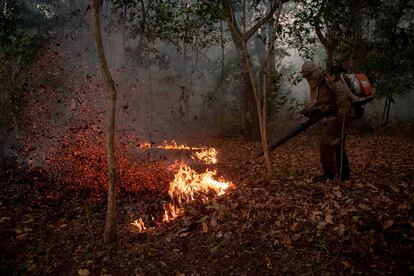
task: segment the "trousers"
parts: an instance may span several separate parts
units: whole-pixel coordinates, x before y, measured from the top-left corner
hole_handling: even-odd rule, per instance
[[[350,171],[348,157],[346,152],[345,147],[346,134],[348,127],[347,125],[343,126],[339,121],[339,120],[335,118],[327,122],[324,128],[323,133],[321,137],[320,144],[320,159],[323,171],[325,175],[333,176],[337,175],[344,179],[348,179],[350,176]]]

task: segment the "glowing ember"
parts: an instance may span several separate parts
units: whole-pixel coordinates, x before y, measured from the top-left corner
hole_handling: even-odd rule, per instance
[[[132,223],[131,224],[137,227],[138,231],[142,232],[142,231],[146,230],[145,224],[144,223],[142,219],[143,218],[139,218],[139,220],[136,220]]]
[[[202,161],[207,164],[213,164],[217,163],[217,152],[215,148],[208,148],[210,149],[199,151],[201,152],[194,152],[192,156],[192,159],[197,159]]]
[[[145,142],[138,145],[139,148],[147,149],[151,148],[151,144],[147,142]]]

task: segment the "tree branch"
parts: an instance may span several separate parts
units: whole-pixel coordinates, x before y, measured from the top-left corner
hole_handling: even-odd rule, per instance
[[[251,36],[252,36],[272,17],[277,9],[278,9],[279,5],[275,4],[274,4],[271,9],[267,14],[265,17],[264,17],[258,22],[250,29],[244,34],[244,38],[246,42]],[[289,0],[281,0],[281,3],[279,4],[283,5],[285,3],[291,1]]]
[[[223,1],[223,7],[229,12],[229,16],[225,16],[227,17],[225,18],[228,23],[229,27],[230,28],[232,32],[234,32],[239,39],[243,39],[247,40],[243,37],[243,34],[240,29],[237,23],[237,21],[235,17],[235,15],[232,4],[231,5],[231,0],[225,0],[227,1]]]
[[[313,25],[318,38],[324,47],[327,48],[329,47],[329,43],[327,39],[322,32],[319,24],[316,20]],[[326,0],[323,0],[321,4],[321,7],[315,17],[318,21],[324,11]]]

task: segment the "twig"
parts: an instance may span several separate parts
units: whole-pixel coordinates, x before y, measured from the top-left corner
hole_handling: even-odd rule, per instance
[[[16,66],[12,76],[12,83],[14,87],[16,86],[15,83],[15,77],[19,69],[19,65],[21,60],[22,54],[23,53],[20,53],[19,58],[18,58]]]
[[[369,166],[373,159],[376,152],[377,147],[379,138],[379,135],[376,135],[374,146],[374,149],[373,149],[371,154],[364,167],[361,171],[357,172],[357,174],[359,174],[367,170]],[[379,129],[383,134],[384,130],[384,125],[383,127],[380,123],[380,126],[378,130],[377,131],[378,133]],[[385,108],[387,105],[387,101],[385,101]]]
[[[378,141],[379,135],[376,135],[374,146],[374,149],[373,149],[371,154],[363,169],[359,172],[357,173],[359,174],[363,172],[368,168],[370,164],[373,159],[374,155],[375,155],[378,143]]]

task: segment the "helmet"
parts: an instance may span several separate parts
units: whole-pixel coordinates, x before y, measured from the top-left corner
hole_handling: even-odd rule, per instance
[[[304,77],[307,76],[309,76],[314,79],[318,79],[322,76],[322,72],[318,65],[311,61],[308,60],[303,63],[301,72]]]

